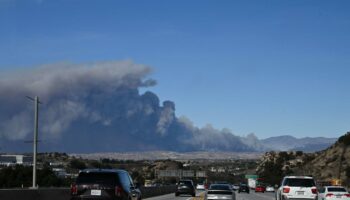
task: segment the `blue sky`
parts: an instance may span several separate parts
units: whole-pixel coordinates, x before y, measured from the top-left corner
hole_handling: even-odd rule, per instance
[[[163,100],[171,100],[175,102],[178,116],[185,115],[198,126],[210,124],[217,128],[229,128],[235,135],[245,135],[253,132],[260,138],[288,134],[298,137],[311,136],[337,137],[350,130],[350,77],[350,1],[307,1],[303,0],[279,1],[265,0],[247,1],[209,1],[201,0],[193,1],[185,0],[167,1],[163,0],[135,1],[49,0],[0,0],[0,71],[4,72],[24,68],[30,68],[42,64],[64,62],[84,63],[98,61],[123,60],[129,59],[152,67],[153,71],[150,77],[158,80],[158,85],[149,89],[154,92]]]

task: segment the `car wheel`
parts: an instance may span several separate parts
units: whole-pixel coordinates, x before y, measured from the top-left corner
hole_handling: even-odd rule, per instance
[[[177,193],[175,193],[175,196],[179,196],[179,194]]]
[[[194,193],[193,192],[192,197],[195,197],[197,195]]]

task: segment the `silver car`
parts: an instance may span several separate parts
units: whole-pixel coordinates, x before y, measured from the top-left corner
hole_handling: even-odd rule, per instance
[[[235,194],[230,184],[211,184],[207,192],[206,191],[205,199],[208,200],[235,200]]]
[[[267,192],[275,192],[275,188],[271,186],[267,186],[265,190]]]

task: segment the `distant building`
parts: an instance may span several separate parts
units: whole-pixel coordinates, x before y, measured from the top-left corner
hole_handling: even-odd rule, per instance
[[[57,176],[61,178],[66,178],[68,174],[67,173],[65,169],[61,168],[52,168],[52,170],[56,175]]]
[[[31,166],[32,164],[32,160],[33,160],[32,156],[18,155],[0,155],[0,166],[11,166],[20,165]]]
[[[223,167],[211,167],[210,170],[211,172],[218,173],[225,173],[226,171],[227,170]]]
[[[62,162],[51,162],[48,164],[52,167],[59,167],[64,166],[64,163]]]

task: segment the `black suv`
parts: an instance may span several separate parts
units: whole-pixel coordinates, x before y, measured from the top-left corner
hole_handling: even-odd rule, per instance
[[[250,191],[249,186],[245,184],[240,184],[238,191],[240,194],[240,192],[244,192],[249,193]]]
[[[87,169],[79,172],[79,174],[76,180],[75,184],[72,184],[71,189],[72,200],[94,199],[123,200],[141,200],[141,193],[139,189],[135,187],[131,178],[128,172],[124,170],[113,169]]]
[[[195,197],[196,193],[194,185],[192,181],[193,180],[180,180],[177,184],[177,190],[176,188],[175,196],[178,196],[182,194],[187,194],[192,196]]]

